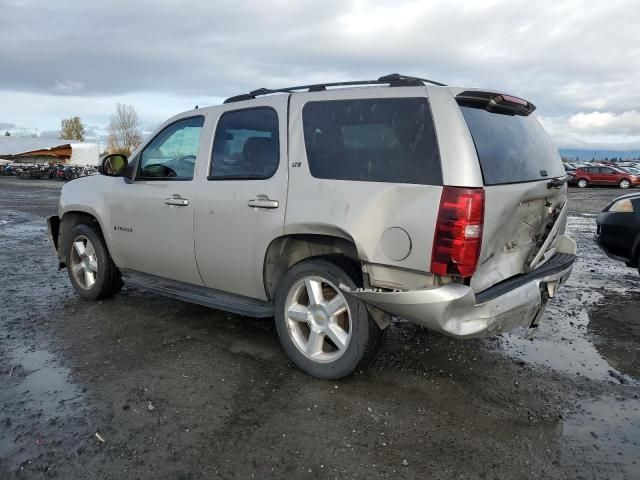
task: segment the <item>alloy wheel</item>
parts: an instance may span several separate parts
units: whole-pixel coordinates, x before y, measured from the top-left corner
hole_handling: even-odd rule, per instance
[[[85,290],[91,289],[97,280],[98,270],[98,264],[95,250],[93,245],[87,237],[80,235],[73,240],[70,256],[70,268],[78,285]]]
[[[342,292],[334,285],[326,279],[316,276],[300,278],[290,289],[284,305],[285,311],[285,320],[289,336],[300,352],[308,358],[318,363],[330,363],[342,356],[347,349],[352,335],[352,328],[351,313],[347,302]]]

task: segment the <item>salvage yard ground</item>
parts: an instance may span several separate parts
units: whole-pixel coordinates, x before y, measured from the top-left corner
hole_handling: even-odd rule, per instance
[[[110,300],[95,303],[82,300],[73,293],[65,271],[59,271],[46,239],[45,216],[55,213],[61,184],[0,177],[0,478],[292,478],[573,478],[640,479],[640,275],[603,255],[593,243],[595,214],[622,191],[615,189],[571,190],[570,235],[578,241],[579,257],[570,280],[551,303],[537,337],[525,341],[518,332],[495,338],[460,342],[402,322],[391,325],[380,356],[369,368],[339,382],[319,381],[294,369],[280,349],[272,322],[249,319],[128,289]]]

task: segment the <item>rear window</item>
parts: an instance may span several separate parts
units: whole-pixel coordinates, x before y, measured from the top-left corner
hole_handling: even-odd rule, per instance
[[[460,106],[475,145],[481,166],[485,185],[492,185],[533,181],[565,175],[558,151],[538,121],[533,116],[512,115],[490,112],[480,108]]]
[[[308,102],[303,108],[303,122],[305,145],[311,175],[317,178],[362,181],[441,185],[442,177],[438,147],[430,109],[426,98],[389,98]]]

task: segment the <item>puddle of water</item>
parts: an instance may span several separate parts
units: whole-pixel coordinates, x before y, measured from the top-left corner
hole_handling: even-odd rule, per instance
[[[594,380],[619,382],[621,380],[628,384],[640,384],[638,380],[622,372],[603,355],[585,333],[590,320],[586,309],[580,310],[576,316],[567,319],[566,313],[550,306],[545,314],[539,333],[530,340],[525,339],[520,332],[516,331],[504,335],[504,341],[502,347],[508,354],[518,359],[537,365],[545,366],[564,373],[580,375]]]
[[[637,311],[640,306],[640,294],[631,292],[624,295],[608,295],[606,299],[589,309],[590,321],[588,331],[596,347],[602,356],[607,359],[609,364],[632,377],[640,380],[640,323],[640,316]]]
[[[607,302],[616,303],[614,298],[628,291],[630,285],[627,279],[628,269],[624,264],[610,260],[601,252],[592,240],[595,229],[594,218],[570,216],[567,228],[568,234],[576,239],[579,245],[579,257],[574,265],[572,276],[556,297],[549,303],[537,335],[531,340],[524,339],[521,330],[503,335],[504,340],[502,347],[507,354],[524,361],[537,365],[541,365],[567,374],[584,376],[594,380],[605,381],[624,382],[630,384],[640,384],[640,378],[634,378],[619,370],[619,363],[610,355],[604,355],[590,331],[591,325],[589,309],[598,302]],[[616,335],[612,329],[598,333],[615,339]]]
[[[601,457],[602,464],[618,465],[622,466],[629,478],[640,478],[640,400],[636,399],[627,400],[609,397],[596,400],[590,400],[582,403],[583,413],[569,417],[564,421],[563,436],[578,442],[591,452],[593,457]]]
[[[26,352],[19,357],[18,362],[22,367],[29,372],[19,386],[18,390],[22,390],[25,394],[30,396],[30,404],[40,411],[47,418],[52,418],[60,415],[61,405],[78,397],[81,393],[79,388],[68,379],[70,371],[66,368],[56,365],[53,355],[48,352],[40,350],[41,351]]]
[[[0,396],[0,402],[6,399],[20,399],[20,411],[6,412],[7,416],[12,414],[11,423],[16,431],[12,432],[7,428],[0,429],[0,460],[6,460],[13,468],[29,458],[28,449],[22,448],[29,437],[28,432],[21,432],[16,436],[21,426],[23,418],[37,418],[36,425],[43,425],[52,420],[75,415],[82,406],[82,391],[77,385],[71,382],[69,369],[60,366],[52,354],[44,350],[17,349],[8,352],[11,377],[6,379],[7,386]]]
[[[592,342],[583,337],[567,332],[565,336],[558,332],[551,336],[538,336],[530,340],[517,336],[517,333],[505,335],[505,341],[503,346],[507,352],[516,358],[530,363],[547,367],[569,374],[578,374],[596,380],[607,381],[614,379],[609,372],[613,370],[619,378],[623,378],[629,383],[635,383],[634,379],[623,374],[609,364],[606,359],[602,357]],[[581,311],[579,315],[572,320],[577,327],[585,327],[590,322],[586,311]],[[563,316],[546,313],[544,322],[564,321]]]

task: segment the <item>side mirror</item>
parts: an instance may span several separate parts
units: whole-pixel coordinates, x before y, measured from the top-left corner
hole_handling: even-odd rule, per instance
[[[128,160],[126,155],[120,154],[111,154],[104,157],[100,166],[99,171],[102,175],[118,177],[123,175],[128,164]]]

